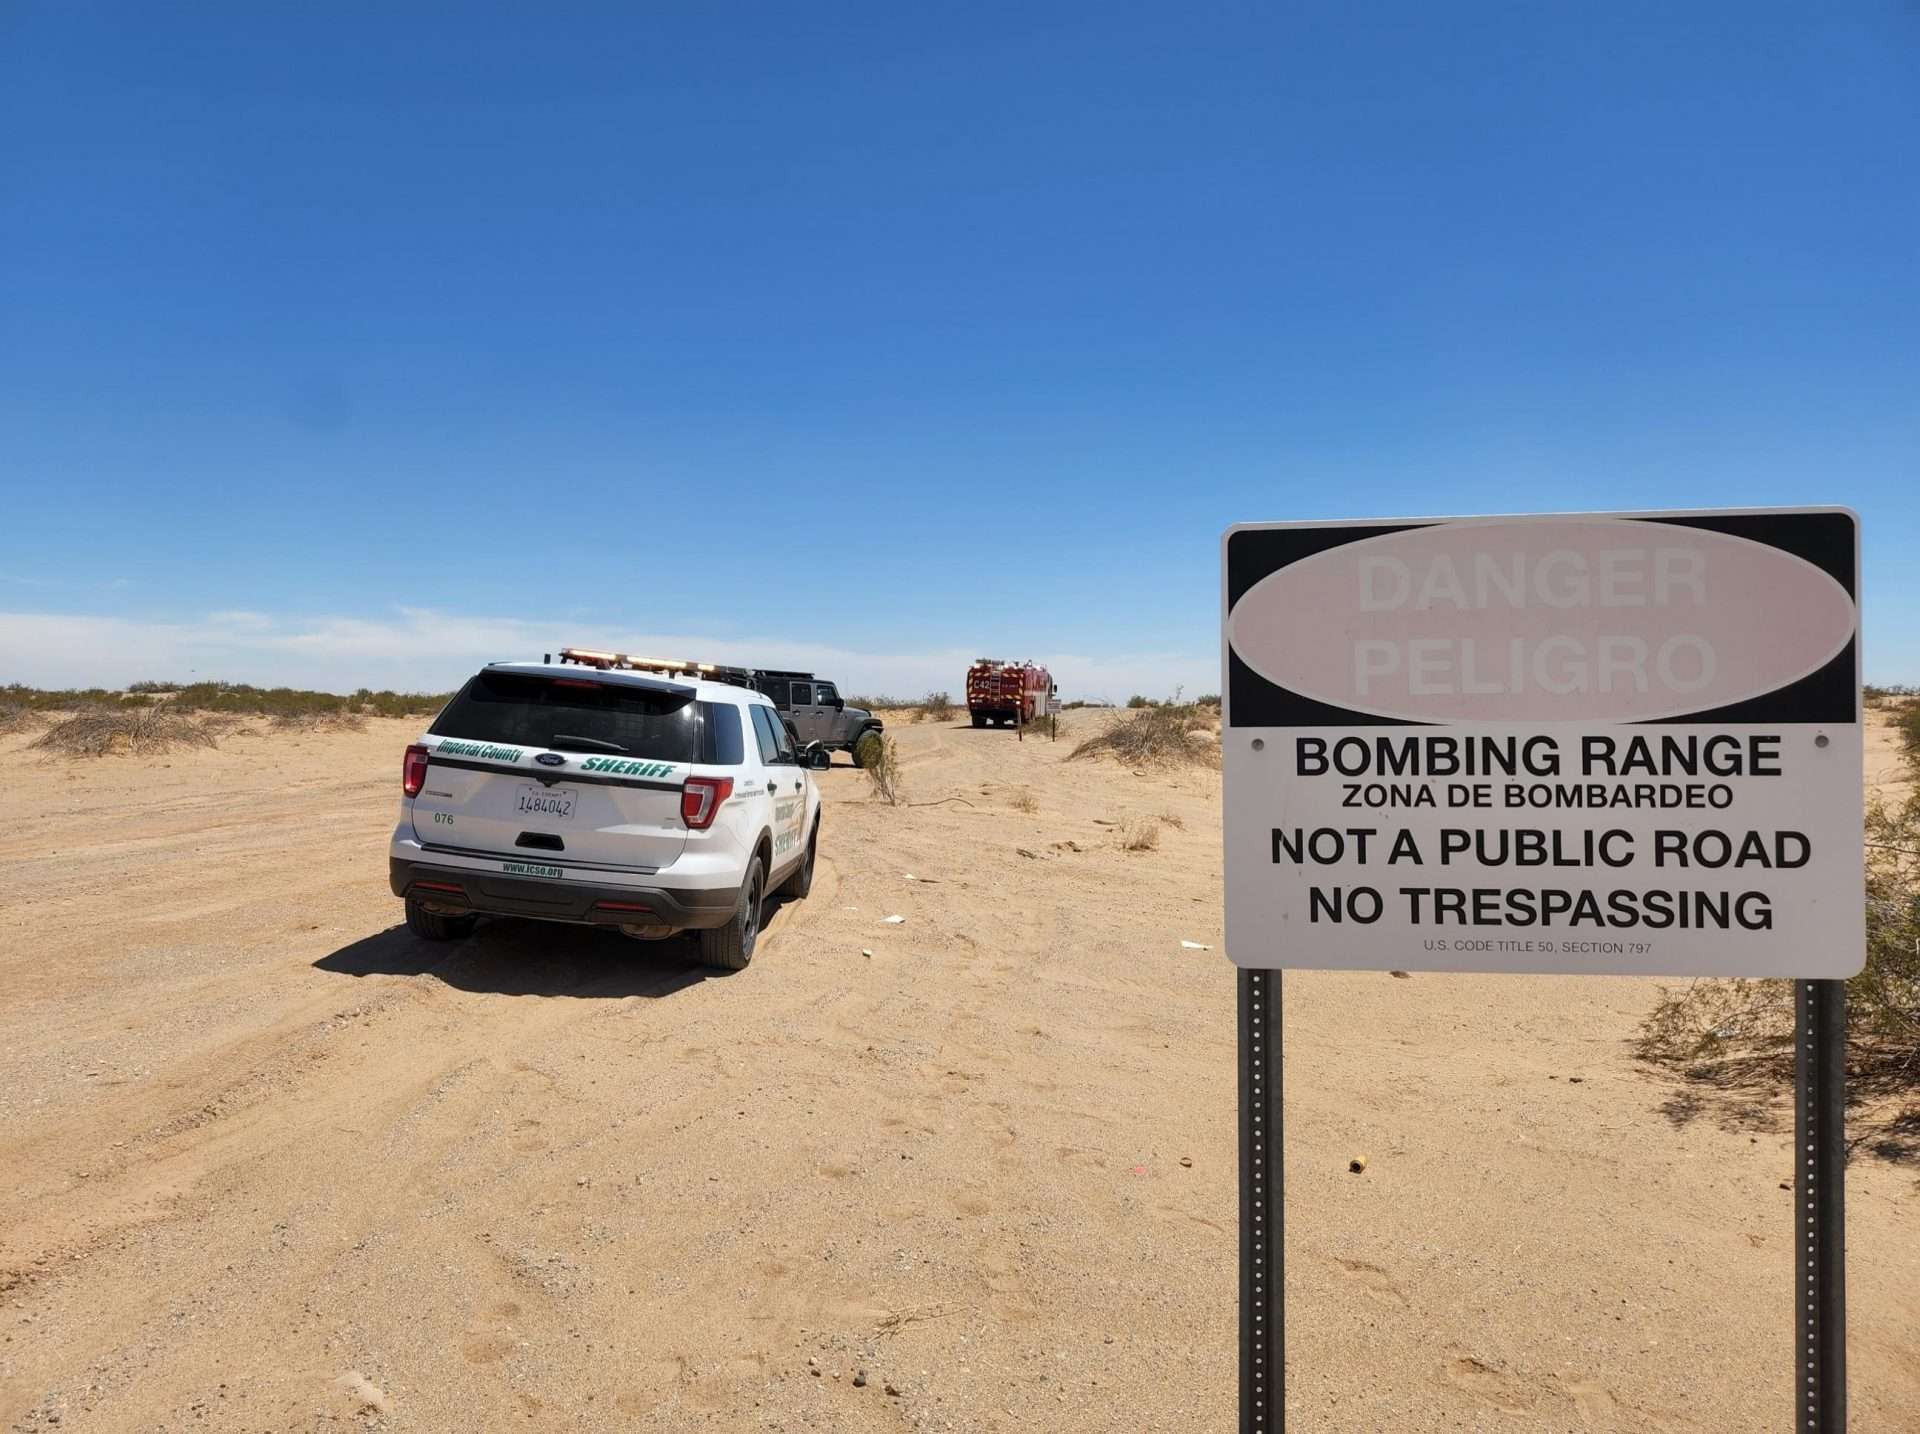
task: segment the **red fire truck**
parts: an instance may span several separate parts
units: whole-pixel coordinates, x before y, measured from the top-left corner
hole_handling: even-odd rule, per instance
[[[993,724],[1027,725],[1047,713],[1056,688],[1047,669],[1032,662],[1010,662],[988,658],[976,659],[967,672],[966,695],[972,724],[976,729]]]

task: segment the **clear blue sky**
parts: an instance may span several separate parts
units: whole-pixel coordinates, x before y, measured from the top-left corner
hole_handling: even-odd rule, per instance
[[[1866,518],[1869,676],[1920,681],[1920,7],[1897,0],[1852,3],[644,6],[15,4],[0,25],[0,679],[122,681],[144,675],[403,680],[423,643],[422,684],[471,665],[467,645],[669,635],[722,650],[820,648],[857,683],[913,684],[973,648],[1057,657],[1088,686],[1217,686],[1217,535],[1234,520],[1382,514],[1848,502]]]

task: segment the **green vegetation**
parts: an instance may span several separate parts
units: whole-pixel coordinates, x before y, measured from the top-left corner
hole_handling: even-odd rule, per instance
[[[175,712],[220,713],[243,716],[291,717],[348,714],[387,717],[430,715],[437,713],[452,694],[408,693],[362,688],[349,695],[283,687],[261,688],[246,684],[211,682],[170,684],[149,680],[133,683],[125,693],[99,688],[48,690],[13,684],[0,689],[0,705],[40,712],[77,712],[100,707],[122,708],[162,705]]]
[[[951,719],[953,712],[953,704],[948,693],[944,691],[928,692],[917,706],[916,713],[916,720],[928,719],[938,721],[945,721]]]

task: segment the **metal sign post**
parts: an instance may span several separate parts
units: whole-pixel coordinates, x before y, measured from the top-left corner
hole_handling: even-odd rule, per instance
[[[1238,976],[1240,1226],[1240,1434],[1280,1434],[1284,1426],[1284,1256],[1282,1178],[1280,1020],[1280,971],[1241,969]]]
[[[1796,982],[1796,1105],[1795,1138],[1796,1330],[1797,1370],[1793,1429],[1803,1434],[1845,1434],[1847,1426],[1844,1186],[1845,1167],[1846,995],[1844,981]],[[1238,974],[1240,1234],[1240,1434],[1285,1434],[1284,1183],[1280,971],[1241,969]]]
[[[1796,1290],[1798,1373],[1794,1429],[1805,1434],[1842,1434],[1846,1427],[1845,1231],[1844,1227],[1846,992],[1844,981],[1816,980],[1796,982],[1796,1108],[1795,1131]]]

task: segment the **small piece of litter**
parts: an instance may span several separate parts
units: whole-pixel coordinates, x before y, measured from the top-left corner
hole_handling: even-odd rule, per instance
[[[1399,979],[1411,979],[1411,973],[1403,970],[1393,970],[1389,973],[1391,977]]]
[[[1212,950],[1213,946],[1188,940],[1182,939],[1180,944],[1183,949],[1196,950]]]
[[[1351,1173],[1363,1173],[1368,1165],[1368,1157],[1363,1154],[1352,1158],[1349,1163],[1349,1169]]]
[[[861,952],[862,956],[868,958],[872,958],[874,953],[871,949],[863,948]]]
[[[915,881],[917,878],[911,873],[904,873],[904,879],[908,881]]]
[[[903,924],[905,920],[903,915],[894,914],[883,918],[883,924]]]
[[[1188,1156],[1181,1156],[1178,1163],[1185,1168],[1191,1168],[1193,1164],[1192,1158]]]

